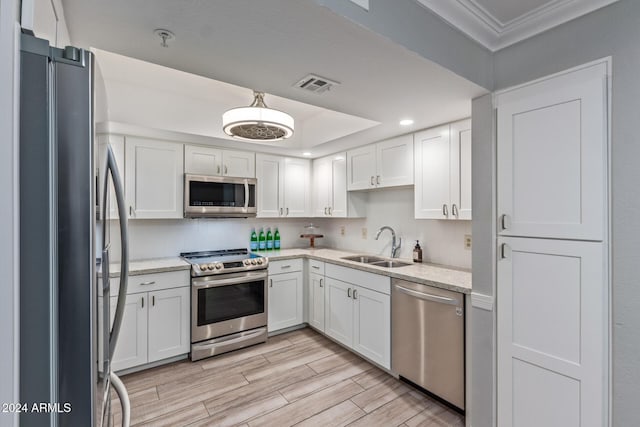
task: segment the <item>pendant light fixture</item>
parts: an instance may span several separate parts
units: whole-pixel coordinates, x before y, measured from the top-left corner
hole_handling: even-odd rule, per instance
[[[290,115],[281,111],[268,108],[264,101],[264,93],[260,92],[254,91],[254,101],[250,106],[234,108],[225,112],[222,117],[223,125],[223,129],[225,133],[238,139],[254,141],[276,141],[288,138],[292,136],[294,131],[294,120]]]

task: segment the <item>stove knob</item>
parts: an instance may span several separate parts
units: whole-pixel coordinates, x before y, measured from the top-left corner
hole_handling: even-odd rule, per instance
[[[257,263],[258,265],[262,265],[263,261],[262,258],[258,258],[260,259],[257,259]]]
[[[207,264],[201,264],[197,266],[199,267],[201,271],[205,271],[207,268]]]
[[[253,259],[250,261],[252,265],[256,265],[257,263],[255,259]]]
[[[246,266],[250,265],[250,261],[249,259],[245,259],[244,261],[243,259],[243,264]]]
[[[218,270],[222,269],[223,265],[224,264],[218,263],[215,265],[215,269]]]
[[[215,268],[215,264],[211,263],[209,265],[208,263],[208,268],[209,270],[213,270]]]

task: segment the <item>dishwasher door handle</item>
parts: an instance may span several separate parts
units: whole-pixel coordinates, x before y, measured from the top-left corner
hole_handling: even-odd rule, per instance
[[[434,302],[439,303],[447,304],[457,306],[458,302],[454,299],[425,293],[413,290],[399,285],[395,285],[395,288],[399,291],[409,295],[417,298]]]

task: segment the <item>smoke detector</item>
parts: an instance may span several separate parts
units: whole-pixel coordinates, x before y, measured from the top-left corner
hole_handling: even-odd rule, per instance
[[[340,83],[314,74],[309,74],[294,84],[294,86],[317,94],[320,94],[330,90],[332,87],[340,85]]]

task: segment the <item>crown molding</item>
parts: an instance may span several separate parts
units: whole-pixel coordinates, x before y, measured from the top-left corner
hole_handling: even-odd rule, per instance
[[[508,22],[502,22],[490,13],[475,0],[415,0],[420,4],[429,9],[473,39],[492,51],[496,51],[557,26],[585,14],[615,2],[619,0],[551,0],[545,4],[526,13]]]

